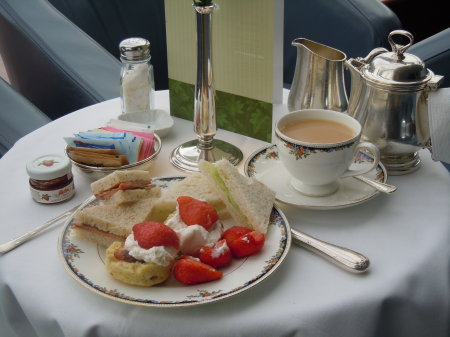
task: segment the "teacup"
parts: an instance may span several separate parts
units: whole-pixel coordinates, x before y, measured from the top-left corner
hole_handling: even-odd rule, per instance
[[[280,118],[276,124],[275,135],[280,160],[291,176],[290,183],[298,191],[308,196],[324,196],[332,194],[338,189],[340,178],[361,175],[370,171],[376,167],[380,160],[380,154],[378,149],[374,144],[360,141],[362,127],[357,120],[343,112],[319,109],[307,109],[291,112]],[[361,149],[374,159],[369,165],[361,165],[357,170],[351,167],[357,154]]]

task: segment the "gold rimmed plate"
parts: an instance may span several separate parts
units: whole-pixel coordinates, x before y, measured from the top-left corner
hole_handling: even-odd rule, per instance
[[[223,276],[221,280],[190,286],[182,285],[171,276],[165,283],[152,287],[137,287],[124,284],[111,277],[107,272],[104,265],[105,249],[94,243],[82,240],[76,237],[73,232],[73,216],[66,221],[58,243],[58,250],[64,266],[69,275],[79,283],[94,293],[116,301],[124,302],[129,304],[153,307],[179,307],[206,304],[234,296],[250,289],[261,282],[278,269],[285,259],[289,251],[291,243],[291,236],[289,224],[281,210],[274,206],[272,210],[264,247],[259,253],[243,259],[234,259],[231,265],[222,269]],[[181,181],[185,177],[163,177],[152,179],[152,183],[164,190]],[[80,210],[98,201],[92,196],[80,206]],[[224,228],[234,225],[233,220],[223,220]]]

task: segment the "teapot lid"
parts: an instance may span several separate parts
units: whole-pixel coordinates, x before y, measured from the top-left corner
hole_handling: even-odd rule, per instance
[[[389,35],[388,40],[392,48],[392,52],[385,52],[377,54],[362,70],[365,77],[378,84],[385,85],[391,85],[412,86],[424,84],[431,79],[432,74],[425,66],[422,60],[416,56],[405,52],[413,43],[413,37],[411,33],[403,30],[394,30]],[[400,35],[406,37],[409,41],[406,45],[396,44],[393,39],[393,35]]]

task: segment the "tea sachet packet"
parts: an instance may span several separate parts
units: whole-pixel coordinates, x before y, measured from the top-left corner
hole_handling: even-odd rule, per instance
[[[126,132],[131,134],[134,136],[142,139],[141,146],[138,157],[138,160],[142,160],[148,157],[153,153],[154,135],[153,133],[143,132],[139,132],[131,130],[124,130],[109,126],[105,126],[107,127],[102,127],[101,130],[118,133],[119,132]]]
[[[140,151],[143,139],[126,132],[114,133],[104,131],[90,130],[88,131],[74,134],[74,137],[66,137],[64,138],[68,146],[102,149],[115,149],[121,154],[126,156],[131,164],[138,161]]]

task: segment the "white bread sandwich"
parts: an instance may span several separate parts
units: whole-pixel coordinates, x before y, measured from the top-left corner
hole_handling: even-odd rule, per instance
[[[151,211],[156,198],[145,198],[131,204],[119,205],[107,202],[89,206],[80,211],[76,212],[74,216],[74,232],[77,237],[94,242],[106,247],[110,246],[115,241],[123,242],[131,232],[133,225],[142,222],[148,221],[150,216]]]
[[[220,219],[225,220],[223,219],[231,218],[224,203],[218,193],[212,188],[206,176],[199,173],[193,173],[185,178],[179,183],[162,192],[161,197],[155,202],[151,217],[152,221],[164,222],[170,214],[176,210],[177,200],[178,196],[189,196],[196,199],[206,201],[212,205],[216,210]]]
[[[211,185],[221,197],[233,219],[239,225],[246,226],[258,232],[266,234],[267,229],[269,222],[271,213],[275,199],[275,192],[262,183],[253,178],[246,177],[239,173],[237,169],[227,159],[222,159],[213,164],[202,160],[199,164],[200,172],[207,178]]]
[[[96,181],[91,184],[91,189],[94,195],[99,199],[104,200],[108,200],[109,203],[117,205],[123,205],[133,203],[142,199],[152,197],[160,197],[160,188],[152,185],[151,180],[151,175],[149,172],[142,170],[118,170]]]

